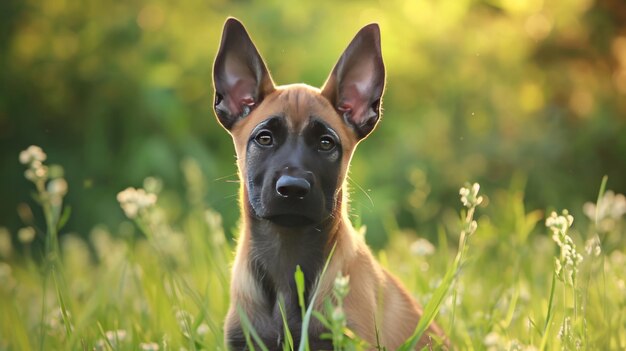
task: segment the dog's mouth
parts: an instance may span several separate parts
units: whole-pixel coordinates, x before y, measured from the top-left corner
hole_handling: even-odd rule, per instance
[[[315,224],[315,221],[309,217],[303,215],[295,214],[283,214],[277,215],[267,217],[268,220],[280,226],[292,228],[297,227],[302,227],[309,226]]]

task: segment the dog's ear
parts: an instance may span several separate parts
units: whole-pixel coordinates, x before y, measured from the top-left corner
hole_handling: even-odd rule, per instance
[[[213,69],[213,80],[215,89],[214,110],[219,121],[228,131],[240,119],[245,117],[262,101],[264,97],[275,89],[272,79],[261,57],[241,22],[234,18],[228,18],[224,25],[220,46],[215,61]]]
[[[380,27],[374,23],[362,28],[348,46],[333,69],[322,89],[322,93],[333,105],[339,114],[343,117],[344,121],[354,129],[358,138],[364,138],[373,130],[381,114],[380,105],[385,83],[385,69],[381,52]]]

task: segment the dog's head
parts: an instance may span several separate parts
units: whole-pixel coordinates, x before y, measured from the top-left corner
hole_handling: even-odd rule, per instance
[[[220,123],[233,136],[244,193],[245,205],[252,215],[287,227],[317,225],[336,213],[342,197],[342,189],[350,159],[357,144],[374,129],[380,117],[380,105],[385,82],[385,71],[381,53],[379,27],[375,24],[367,25],[359,31],[341,56],[322,88],[318,89],[301,84],[276,87],[264,63],[242,24],[234,18],[229,18],[224,26],[220,47],[215,61],[213,75],[215,91],[214,109]]]

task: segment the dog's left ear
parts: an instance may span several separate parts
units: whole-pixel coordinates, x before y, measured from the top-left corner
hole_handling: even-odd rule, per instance
[[[231,17],[225,22],[220,47],[214,63],[213,76],[215,91],[214,109],[219,122],[229,131],[237,121],[247,116],[253,109],[259,105],[266,95],[275,90],[274,84],[264,62],[242,23]]]
[[[380,32],[378,24],[372,23],[362,28],[356,35],[344,52],[335,66],[322,89],[322,93],[333,105],[339,114],[343,117],[344,121],[354,129],[359,140],[366,137],[375,127],[381,113],[380,108],[385,82],[385,69],[382,57],[381,48]]]

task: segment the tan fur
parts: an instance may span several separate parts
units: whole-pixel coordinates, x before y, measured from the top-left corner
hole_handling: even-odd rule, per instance
[[[383,269],[375,259],[360,234],[356,233],[347,216],[347,199],[343,199],[341,211],[342,219],[329,237],[336,239],[335,253],[322,280],[318,282],[320,294],[317,304],[319,309],[324,298],[330,295],[337,272],[350,276],[350,291],[344,303],[349,327],[361,338],[371,345],[376,345],[376,325],[379,329],[380,344],[393,351],[412,334],[422,314],[421,309],[396,279]],[[325,120],[339,135],[344,152],[340,176],[344,189],[343,193],[345,198],[345,181],[351,158],[358,141],[353,132],[342,120],[330,103],[320,94],[320,90],[306,85],[300,84],[278,87],[266,96],[263,102],[248,116],[237,123],[231,131],[234,139],[241,179],[246,179],[245,161],[246,144],[253,128],[269,116],[280,114],[287,116],[290,132],[297,133],[303,128],[310,116],[316,116]],[[232,272],[232,284],[231,288],[232,306],[239,305],[248,312],[261,310],[263,302],[260,288],[253,279],[248,267],[250,234],[244,216],[243,233],[238,239],[237,253]],[[428,332],[443,338],[443,332],[434,324]],[[228,318],[235,318],[237,312],[231,307]],[[429,344],[426,336],[420,341],[420,347]],[[251,313],[252,318],[264,318],[257,314]],[[242,189],[242,203],[247,200]]]

